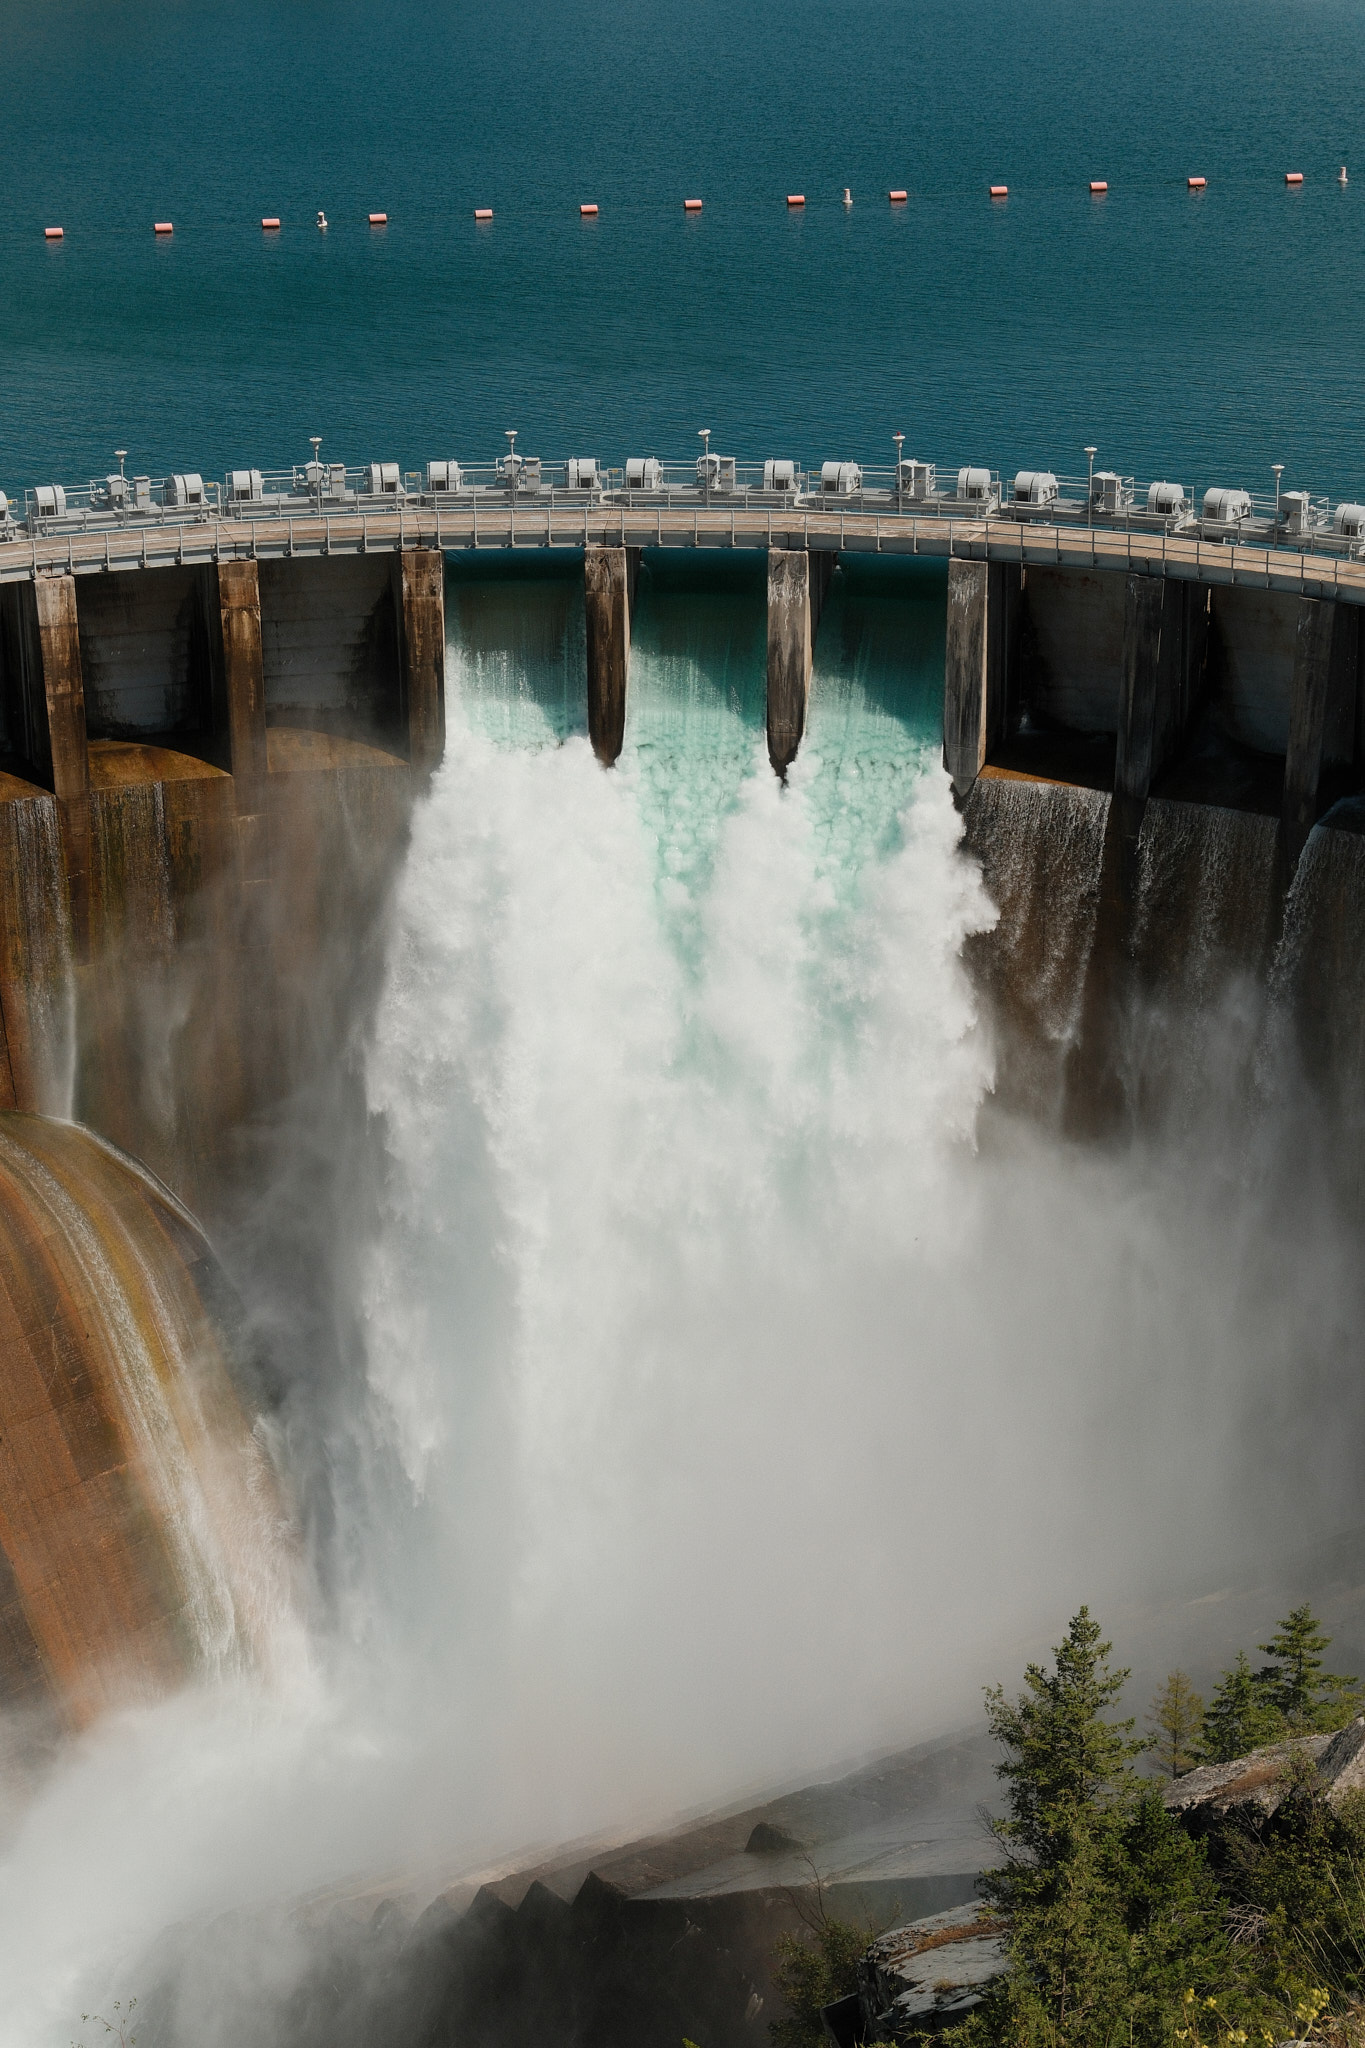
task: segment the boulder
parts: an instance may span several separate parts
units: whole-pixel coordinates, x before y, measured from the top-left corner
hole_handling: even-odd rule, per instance
[[[974,1904],[924,1918],[887,1932],[871,1945],[859,1965],[859,1997],[866,2039],[899,2042],[914,2033],[937,2032],[962,2022],[982,2001],[989,1986],[1006,1973],[1008,1965],[1003,1923]]]
[[[1317,1788],[1333,1805],[1365,1784],[1365,1720],[1362,1716],[1334,1734],[1315,1734],[1258,1748],[1242,1758],[1226,1763],[1199,1767],[1172,1781],[1163,1791],[1164,1806],[1197,1831],[1204,1831],[1238,1808],[1254,1808],[1265,1818],[1274,1813],[1286,1794],[1297,1758],[1315,1763]]]

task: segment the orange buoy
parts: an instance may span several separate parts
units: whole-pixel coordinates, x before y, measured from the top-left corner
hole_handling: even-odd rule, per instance
[[[902,189],[893,189],[888,193],[890,203],[905,203],[908,198],[908,194],[906,190]]]
[[[1003,184],[992,184],[989,189],[989,196],[993,199],[1002,199],[1008,197],[1008,186]]]
[[[59,226],[44,228],[45,239],[52,241],[63,239],[64,233],[64,229]]]
[[[1107,194],[1108,188],[1107,181],[1097,181],[1091,180],[1089,186],[1091,196],[1101,196]]]
[[[493,217],[493,209],[489,208],[476,208],[474,212],[475,221],[491,220]]]
[[[263,217],[261,223],[263,231],[274,231],[279,230],[281,224],[279,217]]]
[[[1301,185],[1303,182],[1303,174],[1300,172],[1287,172],[1285,175],[1285,181],[1287,185]]]
[[[803,207],[806,203],[804,194],[788,194],[786,203],[790,207]]]
[[[370,227],[387,226],[388,217],[386,212],[371,212],[368,217]]]
[[[594,217],[598,215],[599,209],[597,203],[586,203],[580,205],[580,215],[583,217]]]
[[[1206,186],[1206,178],[1202,176],[1190,176],[1187,180],[1187,186],[1189,190],[1203,190]]]
[[[159,235],[169,235],[173,233],[173,225],[170,221],[162,222],[159,221],[154,223],[154,234]]]
[[[702,210],[703,203],[700,198],[690,198],[684,200],[684,210],[687,212],[698,212]]]

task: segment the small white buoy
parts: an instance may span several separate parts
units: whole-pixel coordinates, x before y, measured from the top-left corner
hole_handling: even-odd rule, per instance
[[[1347,168],[1343,165],[1339,170],[1337,183],[1344,186],[1348,183]]]
[[[843,203],[846,208],[852,206],[853,202],[850,188],[844,188],[843,197]]]
[[[317,215],[317,227],[321,230],[327,230],[328,224],[325,212],[319,209]]]

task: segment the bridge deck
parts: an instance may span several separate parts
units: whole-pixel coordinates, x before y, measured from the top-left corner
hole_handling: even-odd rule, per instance
[[[584,505],[528,502],[522,505],[457,503],[447,507],[402,504],[393,511],[155,523],[94,529],[0,543],[0,582],[24,581],[41,574],[76,574],[206,563],[251,556],[261,559],[387,552],[402,548],[574,548],[590,543],[665,548],[765,548],[771,546],[976,560],[1147,573],[1203,583],[1245,585],[1365,603],[1365,561],[1160,533],[1022,523],[1002,518],[967,520],[815,507],[786,508]]]

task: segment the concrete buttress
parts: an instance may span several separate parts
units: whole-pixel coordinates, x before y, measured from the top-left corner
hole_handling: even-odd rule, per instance
[[[400,672],[411,768],[418,773],[431,773],[442,761],[445,738],[444,705],[444,555],[435,549],[405,549],[395,557],[395,595],[398,618]]]
[[[89,764],[75,582],[70,575],[37,578],[34,587],[36,612],[54,791],[58,805],[74,942],[79,957],[88,952],[90,924],[90,855]]]
[[[816,630],[836,558],[831,553],[773,547],[768,550],[767,649],[767,731],[769,758],[776,773],[784,778],[799,749],[806,723]]]
[[[589,735],[595,756],[605,765],[613,765],[623,745],[629,668],[631,612],[640,549],[594,545],[585,547],[585,612]]]
[[[1307,838],[1324,807],[1324,770],[1349,757],[1358,678],[1359,620],[1357,611],[1329,601],[1305,597],[1300,599],[1291,685],[1280,837],[1287,881],[1292,878]]]

